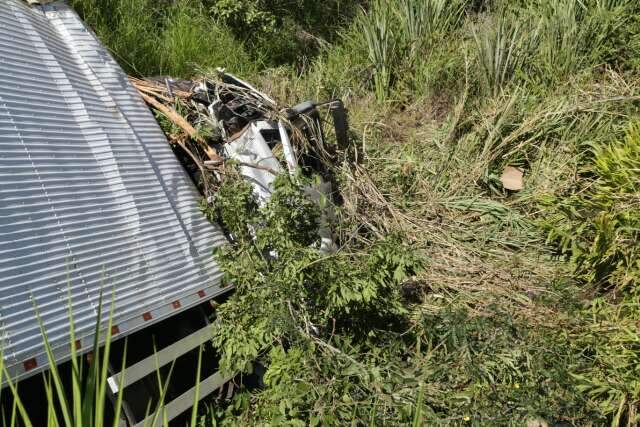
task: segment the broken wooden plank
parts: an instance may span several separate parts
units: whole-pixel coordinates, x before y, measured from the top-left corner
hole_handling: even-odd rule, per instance
[[[139,91],[139,93],[146,102],[161,113],[179,127],[184,130],[187,135],[197,142],[209,158],[211,160],[218,161],[222,161],[222,159],[208,144],[198,133],[196,129],[183,117],[172,108],[165,105],[160,102],[153,97],[143,92]]]

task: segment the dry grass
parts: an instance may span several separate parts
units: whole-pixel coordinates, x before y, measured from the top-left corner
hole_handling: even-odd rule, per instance
[[[464,97],[456,104],[433,105],[421,101],[405,106],[372,107],[369,97],[350,99],[351,124],[356,135],[357,165],[344,163],[339,170],[342,177],[343,216],[351,226],[344,235],[358,231],[364,240],[398,232],[414,243],[427,261],[427,267],[410,286],[419,285],[423,296],[418,310],[434,313],[451,306],[466,307],[472,315],[489,316],[498,306],[531,324],[553,325],[559,313],[543,300],[557,298],[553,287],[571,274],[568,266],[553,256],[553,249],[547,246],[545,232],[535,224],[540,218],[537,202],[541,196],[570,188],[577,172],[580,153],[588,139],[621,131],[618,124],[629,118],[627,110],[637,101],[636,83],[608,70],[597,87],[571,82],[560,91],[571,95],[546,99],[530,98],[523,89],[485,100],[482,104],[470,105]],[[511,194],[487,184],[487,176],[491,170],[513,162],[525,167],[526,190]]]

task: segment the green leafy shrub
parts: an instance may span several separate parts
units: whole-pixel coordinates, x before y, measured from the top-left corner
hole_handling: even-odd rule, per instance
[[[554,242],[562,253],[568,256],[581,283],[588,285],[592,293],[601,294],[590,300],[581,314],[585,319],[581,328],[572,334],[573,344],[582,355],[583,361],[570,368],[578,389],[609,421],[612,426],[635,425],[640,421],[639,409],[640,393],[639,373],[640,359],[640,336],[637,325],[640,318],[639,301],[640,260],[637,244],[640,228],[640,126],[635,121],[628,126],[623,139],[607,143],[590,143],[588,155],[583,158],[584,166],[576,186],[569,195],[544,199],[547,216],[543,222],[549,232],[549,241]]]
[[[228,406],[215,409],[216,420],[224,425],[243,424],[339,425],[355,424],[457,423],[519,425],[538,416],[550,421],[604,420],[595,410],[597,402],[589,402],[576,387],[578,381],[570,374],[586,364],[565,335],[559,334],[551,327],[533,325],[498,306],[489,307],[483,316],[475,316],[445,300],[407,299],[402,289],[424,263],[423,257],[392,236],[365,246],[345,247],[336,254],[322,255],[314,248],[316,207],[304,197],[301,185],[283,175],[270,202],[261,208],[254,203],[248,185],[241,181],[226,180],[214,207],[207,210],[211,218],[225,219],[227,228],[244,237],[217,253],[216,258],[237,291],[219,310],[214,345],[223,353],[222,369],[249,371],[257,363],[265,367],[263,388],[250,392],[242,390]],[[580,329],[579,322],[557,319],[568,331]]]
[[[577,274],[586,282],[600,286],[606,289],[614,288],[629,293],[637,293],[638,289],[636,283],[640,278],[640,259],[637,244],[640,227],[640,210],[638,204],[640,192],[640,127],[637,123],[629,126],[624,140],[602,145],[592,145],[593,159],[584,170],[581,189],[571,196],[563,199],[554,199],[546,201],[554,207],[554,216],[549,219],[549,239],[558,243],[561,251],[570,256],[576,267]]]
[[[214,26],[241,41],[256,67],[289,64],[264,75],[265,87],[279,87],[290,105],[304,98],[342,97],[348,106],[358,166],[343,165],[337,190],[344,196],[343,229],[345,248],[328,258],[317,253],[313,206],[300,196],[300,183],[282,181],[272,204],[261,208],[254,201],[249,187],[237,183],[221,188],[215,209],[207,208],[207,215],[222,222],[234,243],[216,255],[238,292],[222,310],[215,344],[224,351],[223,367],[250,371],[255,364],[266,366],[263,389],[243,390],[227,405],[215,408],[216,420],[223,425],[348,425],[524,425],[533,420],[574,425],[634,425],[638,420],[637,249],[637,124],[617,143],[621,124],[636,116],[640,42],[640,3],[634,0],[403,1],[340,2],[238,1],[203,1],[214,18]],[[500,175],[508,164],[524,169],[524,190],[512,193],[502,188]],[[170,15],[160,7],[149,9],[148,34],[162,34]],[[123,31],[112,39],[140,37],[142,48],[147,37]],[[187,54],[175,63],[189,71],[191,62]],[[537,202],[543,193],[553,193],[542,210]],[[573,262],[552,256],[555,246]],[[421,266],[426,266],[418,278],[406,278]],[[334,20],[337,4],[347,5]],[[188,34],[190,20],[179,26]],[[400,229],[402,238],[386,237]],[[607,292],[594,299],[593,289]]]
[[[295,401],[296,395],[289,387],[289,382],[297,379],[293,373],[285,374],[297,370],[283,366],[285,353],[292,357],[286,364],[305,364],[309,374],[321,378],[331,374],[337,365],[354,363],[351,349],[371,339],[370,333],[376,328],[393,329],[403,324],[406,313],[401,304],[401,285],[420,268],[419,259],[397,239],[379,241],[359,253],[350,253],[347,247],[333,254],[323,254],[318,251],[319,238],[317,232],[318,207],[304,195],[302,185],[284,175],[277,178],[274,193],[266,205],[260,208],[253,202],[247,184],[239,178],[225,180],[216,200],[216,208],[208,208],[210,217],[224,220],[224,225],[236,237],[232,244],[218,251],[215,257],[227,275],[225,280],[234,283],[236,289],[229,301],[219,306],[214,344],[222,353],[221,367],[226,370],[250,371],[255,361],[267,365],[265,400],[274,393],[283,393],[282,384],[287,383],[288,401]],[[288,408],[281,415],[293,419],[308,420],[313,412],[313,400],[306,398]],[[274,417],[269,406],[265,404],[266,416],[274,422],[283,420]],[[297,388],[308,390],[308,385],[298,384]]]
[[[351,20],[359,5],[358,1],[329,0],[321,2],[310,0],[292,1],[284,0],[210,0],[205,2],[209,7],[213,17],[232,31],[235,36],[246,44],[253,57],[267,66],[276,66],[286,64],[300,64],[307,58],[314,56],[324,47],[335,40],[339,30]]]
[[[574,367],[572,374],[576,381],[578,390],[596,407],[600,413],[608,418],[611,426],[622,426],[637,425],[640,420],[640,333],[637,326],[640,321],[639,298],[635,296],[620,303],[612,303],[604,298],[596,298],[589,303],[586,312],[590,317],[590,321],[580,333],[573,335],[576,349],[584,354],[586,363]]]

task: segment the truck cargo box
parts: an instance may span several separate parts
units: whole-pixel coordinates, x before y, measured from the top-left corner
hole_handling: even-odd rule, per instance
[[[36,315],[37,306],[58,362],[68,359],[70,350],[68,304],[71,300],[79,351],[91,350],[96,321],[106,326],[109,309],[103,310],[102,319],[97,319],[97,308],[101,291],[107,308],[113,297],[115,306],[112,331],[116,340],[223,292],[220,282],[221,274],[212,256],[212,250],[226,241],[219,227],[209,223],[197,209],[200,195],[169,146],[157,122],[108,51],[69,7],[60,1],[32,7],[21,0],[1,0],[0,5],[0,331],[4,361],[14,379],[24,378],[46,368],[47,359]]]

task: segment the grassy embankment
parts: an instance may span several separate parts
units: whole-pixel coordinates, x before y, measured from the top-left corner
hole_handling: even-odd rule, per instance
[[[341,97],[349,107],[353,144],[336,167],[344,203],[339,212],[341,252],[328,260],[308,251],[309,232],[287,233],[292,213],[303,204],[287,184],[268,212],[257,212],[237,190],[222,196],[222,218],[241,235],[248,221],[269,222],[281,233],[258,236],[257,249],[278,247],[291,254],[274,263],[255,262],[258,253],[245,241],[217,257],[238,285],[238,294],[220,309],[221,330],[214,342],[229,356],[222,365],[240,369],[257,357],[267,366],[264,390],[239,393],[227,408],[210,409],[208,418],[223,424],[429,424],[512,425],[565,423],[571,425],[638,425],[640,401],[640,260],[636,243],[640,226],[640,6],[635,0],[444,1],[418,0],[371,1],[361,13],[355,4],[336,0],[311,11],[284,1],[184,1],[156,3],[145,0],[78,1],[74,3],[128,71],[144,75],[165,73],[185,77],[214,66],[223,66],[254,82],[287,105],[309,98]],[[524,189],[513,193],[503,188],[499,177],[506,165],[524,170]],[[225,208],[239,213],[224,217]]]

